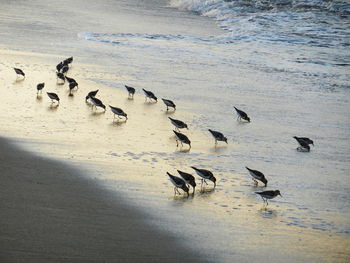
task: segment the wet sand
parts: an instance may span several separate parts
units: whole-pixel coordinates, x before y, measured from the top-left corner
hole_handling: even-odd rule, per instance
[[[213,154],[223,154],[231,147],[239,151],[243,146],[234,141],[225,146],[214,147],[213,139],[199,128],[200,119],[192,113],[190,105],[180,101],[176,113],[166,112],[163,102],[153,103],[145,102],[140,85],[136,85],[137,91],[133,100],[129,100],[123,84],[133,85],[136,80],[130,76],[120,74],[110,75],[96,65],[80,64],[76,57],[68,75],[78,80],[79,88],[69,97],[67,84],[57,86],[54,67],[64,56],[5,50],[0,50],[0,81],[3,101],[0,105],[1,131],[3,136],[8,137],[42,157],[35,157],[23,154],[18,150],[9,157],[5,147],[1,162],[8,177],[2,186],[3,215],[12,215],[14,220],[2,215],[1,220],[5,220],[0,247],[7,258],[15,255],[24,262],[31,262],[22,255],[35,256],[35,262],[56,261],[89,261],[99,262],[106,257],[106,261],[152,261],[167,262],[184,260],[194,262],[193,257],[180,246],[189,247],[211,262],[266,262],[347,262],[349,253],[348,238],[334,233],[316,231],[291,225],[286,212],[294,208],[288,204],[288,195],[271,202],[268,210],[261,210],[262,202],[254,193],[257,189],[251,185],[250,178],[231,170],[216,170],[215,175],[220,179],[215,190],[209,185],[206,192],[197,191],[193,198],[173,197],[173,187],[165,175],[166,170],[176,175],[176,169],[191,172],[190,165],[205,165],[207,169],[217,161]],[[192,139],[193,147],[188,153],[187,147],[177,147],[168,116],[186,121],[190,128],[186,133]],[[99,89],[98,97],[105,103],[108,111],[94,110],[84,101],[88,91]],[[45,160],[44,156],[48,156],[86,167],[92,171],[81,177],[78,171],[70,167],[62,167],[62,163]],[[123,108],[128,114],[128,122],[113,121],[113,115],[108,108],[108,104]],[[59,107],[52,104],[46,95],[46,91],[55,92],[62,98]],[[25,80],[17,80],[12,67],[22,68],[27,74]],[[41,95],[36,95],[36,84],[45,81],[46,85]],[[39,176],[37,163],[45,166],[42,177]],[[127,200],[128,206],[121,205],[120,194]],[[130,205],[141,209],[142,213],[129,209]],[[25,174],[10,170],[24,168]],[[14,161],[20,161],[21,166],[11,165]],[[26,204],[31,201],[39,206]],[[133,258],[121,258],[127,254]],[[37,233],[46,234],[45,239]]]
[[[1,214],[0,219],[0,262],[179,262],[184,261],[189,262],[204,261],[180,245],[177,239],[165,233],[155,230],[146,223],[147,216],[126,206],[118,197],[100,189],[93,180],[86,179],[79,170],[64,163],[36,156],[18,148],[8,141],[1,138],[0,143],[1,152],[0,157],[1,174],[0,195]]]

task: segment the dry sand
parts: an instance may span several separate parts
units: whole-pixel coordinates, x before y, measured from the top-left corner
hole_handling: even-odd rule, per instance
[[[0,226],[0,262],[148,262],[174,262],[185,261],[189,262],[204,261],[184,248],[173,237],[153,229],[145,223],[145,215],[128,207],[117,197],[101,189],[91,180],[85,178],[77,169],[58,161],[38,157],[20,149],[4,139],[0,139],[0,165],[1,169],[0,178],[0,203],[1,207]]]

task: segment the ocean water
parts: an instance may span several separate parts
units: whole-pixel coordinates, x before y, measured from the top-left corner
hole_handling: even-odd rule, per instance
[[[235,257],[244,261],[257,261],[280,260],[285,252],[277,243],[287,241],[281,233],[309,231],[317,235],[343,239],[349,245],[350,231],[350,50],[350,3],[346,1],[326,1],[316,0],[294,1],[283,0],[269,1],[220,0],[122,1],[17,1],[3,1],[0,10],[0,45],[5,48],[74,57],[82,64],[95,65],[96,72],[88,68],[84,75],[91,82],[124,91],[124,84],[138,87],[139,101],[143,102],[140,88],[152,90],[156,95],[174,100],[177,105],[176,117],[187,118],[192,148],[190,152],[179,152],[171,135],[171,125],[167,139],[159,138],[161,146],[138,146],[129,141],[129,150],[108,149],[109,143],[102,144],[97,160],[107,158],[133,162],[140,167],[140,176],[133,179],[107,178],[112,190],[130,192],[129,201],[142,206],[170,223],[154,223],[165,230],[186,236],[183,232],[191,233],[184,239],[189,243],[194,239],[196,248],[207,247],[210,261],[231,261]],[[191,172],[190,165],[211,169],[218,178],[217,190],[197,195],[190,199],[173,199],[171,183],[162,175],[167,171],[174,173],[179,169]],[[269,182],[267,190],[279,189],[283,195],[270,202],[268,211],[261,209],[263,202],[253,193],[263,189],[254,187],[245,166],[264,172]],[[329,259],[317,258],[318,249],[304,255],[301,248],[287,247],[291,252],[287,261],[320,261]],[[292,136],[305,136],[314,140],[315,145],[308,154],[296,151],[297,144]],[[228,137],[228,145],[220,143],[216,147],[207,129],[219,130]],[[251,118],[251,123],[237,123],[234,106],[246,111]],[[268,236],[272,231],[277,241],[271,243],[275,255],[264,251],[268,244],[255,245]],[[137,127],[146,139],[154,135],[148,125],[140,123]],[[170,226],[179,224],[185,215],[189,217],[196,212],[199,218],[186,219],[184,230]],[[350,257],[348,250],[333,260],[341,262]],[[163,123],[165,118],[155,112],[153,116]],[[266,257],[260,260],[259,253]]]

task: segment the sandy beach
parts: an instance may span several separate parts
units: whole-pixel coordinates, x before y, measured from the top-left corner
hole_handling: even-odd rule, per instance
[[[204,262],[200,255],[195,255],[188,249],[181,245],[181,241],[166,233],[162,233],[147,224],[147,215],[128,207],[121,198],[100,188],[93,180],[89,180],[76,168],[61,162],[36,156],[17,147],[7,140],[0,138],[1,158],[1,182],[0,186],[1,200],[0,204],[1,208],[0,261],[5,262],[177,262],[185,260],[191,262]]]
[[[16,2],[2,0],[0,11],[0,170],[0,262],[5,262],[237,262],[285,262],[348,263],[350,258],[350,183],[348,176],[350,169],[349,58],[350,11],[344,1],[329,1],[305,0],[301,5],[296,1],[251,1],[248,7],[244,1],[166,0],[102,0],[97,2],[90,0],[37,0]],[[197,183],[195,194],[174,196],[174,187],[166,173],[179,176],[178,170],[193,174]],[[68,83],[56,79],[56,65],[72,55],[74,59],[65,75],[78,81],[78,87],[70,92]],[[191,141],[191,149],[186,145],[178,147],[169,117],[186,122],[188,129],[181,130]],[[201,184],[201,178],[192,167],[208,169],[216,176],[216,186],[211,182]],[[262,171],[268,181],[267,185],[254,183],[246,167]],[[314,142],[308,152],[300,152],[294,136],[311,138]],[[281,194],[266,204],[256,192],[278,189]],[[107,110],[92,107],[86,96],[91,91],[98,91],[96,97],[102,101]],[[127,121],[114,116],[108,105],[123,109],[128,115]],[[222,132],[228,141],[215,143],[209,129]],[[238,121],[235,106],[249,114],[251,122]],[[157,102],[147,100],[142,89],[151,90],[158,98]],[[167,110],[161,98],[175,101],[176,109]],[[52,103],[46,92],[54,92],[60,97],[60,103]],[[133,98],[129,97],[124,85],[135,87],[136,92]],[[16,75],[14,67],[25,71],[25,78]],[[45,88],[37,93],[37,84],[45,82]]]

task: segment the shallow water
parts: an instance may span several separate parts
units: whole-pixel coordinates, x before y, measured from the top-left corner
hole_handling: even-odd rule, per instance
[[[259,255],[277,261],[286,253],[290,254],[288,261],[345,261],[349,256],[350,181],[347,177],[350,170],[349,60],[350,53],[347,47],[349,24],[347,13],[329,15],[315,9],[304,12],[294,8],[247,12],[243,7],[239,16],[233,18],[235,8],[217,8],[224,3],[216,0],[216,8],[200,5],[204,1],[190,1],[198,4],[197,10],[183,1],[166,2],[162,1],[107,1],[85,4],[86,8],[78,8],[78,2],[57,3],[53,1],[37,1],[22,4],[21,12],[10,2],[3,1],[0,13],[1,45],[14,50],[25,50],[24,54],[1,52],[1,82],[7,98],[1,107],[13,110],[1,112],[1,118],[6,124],[1,127],[2,134],[36,142],[29,147],[74,161],[82,161],[93,168],[96,177],[109,189],[124,192],[132,204],[140,206],[157,215],[154,223],[164,230],[175,232],[195,248],[205,249],[209,260],[230,261],[233,257],[246,261],[259,259]],[[165,175],[166,170],[176,175],[176,169],[191,172],[190,165],[212,169],[219,182],[215,191],[205,191],[187,199],[173,197],[173,188]],[[112,113],[95,112],[83,102],[87,91],[100,88],[99,98],[108,104],[122,107],[129,115],[127,123],[114,123]],[[68,97],[67,87],[56,85],[54,66],[62,59],[71,55],[75,58],[70,74],[83,83],[73,97]],[[244,166],[263,171],[269,181],[267,189],[279,189],[284,197],[271,200],[268,210],[262,209],[262,200],[253,193],[264,188],[255,188]],[[185,120],[191,128],[186,132],[192,141],[192,150],[178,149],[167,116]],[[49,84],[45,89],[57,92],[64,97],[59,108],[51,107],[45,95],[37,99],[31,89],[43,79]],[[156,104],[145,103],[141,88],[152,90],[157,96],[174,100],[178,107],[175,113],[166,113],[161,101]],[[295,135],[310,137],[316,142],[310,153],[296,152]],[[207,128],[223,132],[228,138],[228,145],[220,143],[216,148]],[[24,81],[14,82],[15,78],[11,71],[12,66],[18,66],[32,73]],[[251,123],[237,123],[233,105],[246,111],[252,119]],[[134,100],[128,100],[123,84],[135,86],[138,92]],[[313,36],[302,34],[291,34],[302,27],[311,27]],[[317,30],[315,14],[319,20],[327,19],[325,29]],[[27,51],[55,54],[42,57]],[[292,24],[296,27],[290,31],[283,30]],[[312,17],[312,23],[307,20],[305,16]],[[200,12],[203,16],[185,10]],[[13,58],[20,62],[13,65]],[[326,250],[323,243],[330,243]],[[280,17],[289,14],[285,20]],[[212,18],[219,20],[216,25]],[[313,39],[319,44],[309,42]],[[14,105],[26,105],[19,108]]]

